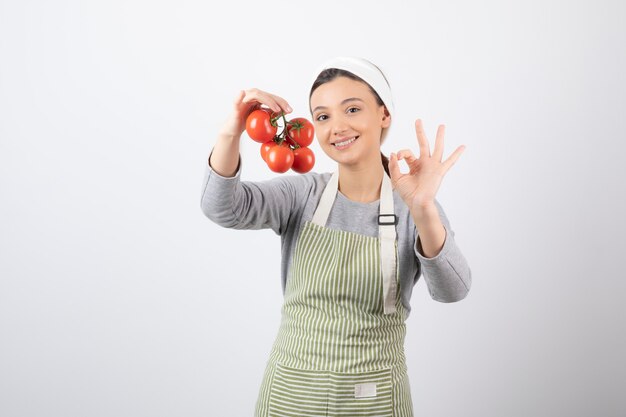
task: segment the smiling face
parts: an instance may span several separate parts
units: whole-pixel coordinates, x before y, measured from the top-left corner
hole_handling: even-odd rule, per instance
[[[310,104],[315,133],[321,147],[328,156],[340,164],[350,165],[360,168],[381,164],[380,149],[381,130],[390,125],[390,117],[384,105],[378,105],[375,97],[367,84],[343,76],[339,76],[331,81],[320,85],[311,95]]]

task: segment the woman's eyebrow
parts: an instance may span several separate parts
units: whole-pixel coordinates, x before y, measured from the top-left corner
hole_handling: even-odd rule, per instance
[[[344,100],[339,104],[342,105],[343,105],[351,101],[358,101],[365,102],[361,99],[356,97],[351,97],[353,98],[348,98]],[[317,111],[319,109],[324,109],[328,107],[322,106],[317,106],[314,110],[313,108],[313,112]]]

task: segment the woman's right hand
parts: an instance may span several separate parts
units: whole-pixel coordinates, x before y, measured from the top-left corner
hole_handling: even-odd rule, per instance
[[[222,129],[221,133],[235,137],[240,137],[246,126],[246,120],[249,114],[263,105],[275,112],[279,112],[290,113],[292,110],[287,101],[280,97],[255,88],[245,90],[241,90],[237,95],[233,103],[233,107],[231,113]]]

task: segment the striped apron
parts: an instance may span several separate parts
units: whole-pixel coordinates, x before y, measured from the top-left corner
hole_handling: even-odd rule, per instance
[[[393,264],[391,280],[383,280],[385,267],[381,259],[382,235],[375,237],[324,227],[337,192],[338,175],[335,171],[325,190],[312,220],[304,223],[296,247],[289,279],[286,284],[281,322],[264,374],[255,408],[255,417],[299,417],[328,416],[413,417],[412,403],[404,351],[407,311],[399,300],[397,269]],[[394,229],[392,249],[396,254],[395,223],[381,222],[384,209],[394,211],[390,180],[385,171],[381,192],[379,227],[390,226]]]

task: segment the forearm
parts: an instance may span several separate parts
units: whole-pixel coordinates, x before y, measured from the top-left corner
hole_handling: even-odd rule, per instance
[[[441,302],[455,302],[465,298],[470,289],[472,280],[470,268],[465,258],[454,240],[454,234],[443,208],[436,200],[435,202],[419,209],[415,208],[411,212],[417,233],[415,244],[415,253],[419,261],[432,298]]]
[[[220,132],[220,133],[210,156],[209,164],[214,171],[225,177],[233,177],[237,171],[239,159],[240,136],[234,136]]]
[[[418,238],[421,244],[422,255],[428,258],[435,257],[441,250],[444,244],[446,236],[446,231],[441,221],[437,207],[434,204],[411,209],[411,215],[418,231]]]

